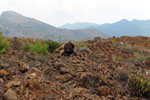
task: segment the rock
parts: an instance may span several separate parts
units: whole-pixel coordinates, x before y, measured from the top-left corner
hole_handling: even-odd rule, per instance
[[[16,53],[15,52],[14,50],[11,50],[7,52],[8,55],[12,55]]]
[[[129,99],[132,100],[148,100],[146,99],[135,97]]]
[[[119,43],[121,44],[119,45],[124,46],[124,43],[122,42]]]
[[[5,63],[1,63],[0,65],[0,69],[2,67],[4,69],[9,67],[9,64]]]
[[[36,68],[30,68],[28,71],[28,73],[27,71],[25,75],[26,79],[35,79],[35,78],[39,80],[40,81],[42,81],[44,78],[44,76],[43,72]]]
[[[0,100],[1,100],[1,98],[4,94],[4,88],[2,87],[0,87]]]
[[[129,97],[125,96],[121,99],[126,100],[128,100],[128,98]]]
[[[113,54],[112,55],[112,61],[116,61],[117,60],[117,56]]]
[[[4,82],[4,81],[1,77],[0,80],[0,84]]]
[[[7,84],[6,85],[7,88],[9,88],[13,86],[20,86],[21,82],[19,81],[12,81]]]
[[[0,76],[6,76],[10,74],[4,70],[0,70]]]
[[[81,79],[87,76],[88,74],[84,72],[82,72],[80,76],[80,80]]]
[[[20,71],[23,73],[27,72],[29,70],[29,66],[25,63],[24,62],[20,63]]]
[[[35,73],[30,73],[32,74],[27,74],[26,77],[26,79],[33,79],[37,77],[37,74]]]
[[[66,75],[61,75],[54,77],[57,79],[63,81],[61,82],[65,82],[72,78],[72,75],[68,74],[64,74]]]
[[[108,95],[107,98],[109,100],[116,100],[114,96],[110,95]]]
[[[60,69],[61,74],[62,73],[68,73],[72,70],[70,68],[62,67]]]
[[[88,53],[92,51],[87,47],[80,47],[79,50],[81,52],[85,52]]]
[[[6,93],[4,95],[5,100],[18,100],[18,98],[16,92],[10,89],[8,89]]]
[[[100,96],[106,96],[110,95],[111,91],[110,93],[110,88],[106,86],[102,86],[100,87],[99,87],[96,89],[99,93]]]
[[[66,67],[66,65],[65,64],[60,62],[56,62],[54,65],[54,66],[56,69],[60,69],[62,67]]]

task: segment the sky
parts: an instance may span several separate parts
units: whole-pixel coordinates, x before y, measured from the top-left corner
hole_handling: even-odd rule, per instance
[[[100,24],[107,23],[112,23],[118,21],[122,19],[126,19],[131,20],[135,19],[146,20],[150,19],[150,0],[0,0],[0,12],[11,10],[19,13],[25,16],[37,19],[44,22],[54,26],[60,26],[67,23],[84,22],[88,22]]]

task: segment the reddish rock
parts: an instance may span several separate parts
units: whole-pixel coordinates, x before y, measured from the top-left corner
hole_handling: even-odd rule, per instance
[[[22,62],[20,64],[20,71],[23,72],[23,73],[28,71],[29,69],[29,67],[26,63]]]
[[[6,76],[10,74],[8,72],[4,70],[0,70],[0,76]]]
[[[106,96],[110,95],[111,92],[109,87],[105,86],[100,86],[102,87],[98,87],[96,90],[100,93],[98,94],[102,96]]]

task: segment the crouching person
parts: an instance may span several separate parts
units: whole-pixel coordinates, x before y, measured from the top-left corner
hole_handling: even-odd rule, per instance
[[[64,50],[63,55],[66,56],[70,56],[72,54],[76,55],[76,52],[74,48],[75,48],[74,44],[69,41],[64,45]]]

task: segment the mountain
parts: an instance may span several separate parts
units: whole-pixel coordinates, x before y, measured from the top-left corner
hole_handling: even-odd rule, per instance
[[[109,35],[118,36],[133,36],[144,35],[145,33],[143,29],[134,23],[124,19],[122,20],[121,20],[118,22],[111,24],[105,24],[94,27],[89,27],[91,28],[100,30],[109,34]]]
[[[77,29],[85,29],[92,26],[98,26],[98,24],[91,23],[85,22],[78,22],[71,24],[69,23],[65,24],[59,28],[70,29],[74,30]]]
[[[150,36],[150,20],[139,20],[135,19],[131,21],[134,23],[144,30],[146,36]]]
[[[111,24],[108,23],[99,25],[98,24],[94,25],[96,24],[91,24],[88,26],[87,24],[87,28],[85,24],[84,26],[86,27],[82,28],[84,27],[75,28],[78,29],[96,29],[104,32],[105,33],[106,33],[112,36],[125,36],[123,35],[130,36],[140,36],[138,35],[146,36],[150,36],[150,20],[139,20],[135,19],[131,21],[125,20],[127,19],[123,19],[121,20]],[[76,24],[71,24],[72,29],[73,28],[76,27]],[[68,26],[64,27],[67,29],[70,29],[70,27]],[[80,25],[84,24],[86,23],[80,23]]]
[[[35,19],[26,17],[13,11],[5,11],[7,12],[3,12],[0,17],[0,26],[3,32],[4,32],[4,36],[9,37],[27,37],[36,38],[49,39],[57,41],[61,41],[76,40],[83,40],[92,39],[99,36],[105,38],[109,37],[108,35],[103,32],[99,31],[95,29],[87,29],[75,30],[59,29],[55,27],[37,20]]]

